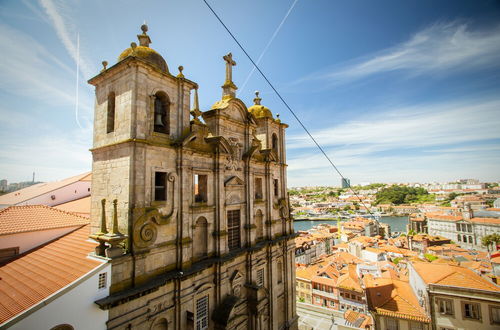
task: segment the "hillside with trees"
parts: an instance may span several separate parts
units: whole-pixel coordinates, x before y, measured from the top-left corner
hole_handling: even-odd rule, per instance
[[[394,185],[389,187],[384,188],[378,191],[376,195],[376,204],[380,204],[391,203],[395,205],[406,204],[414,202],[425,202],[434,201],[435,197],[434,195],[428,193],[426,189],[422,188],[418,188],[403,186]]]

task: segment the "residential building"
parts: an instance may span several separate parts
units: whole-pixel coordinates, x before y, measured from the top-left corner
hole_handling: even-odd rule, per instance
[[[88,257],[97,245],[87,239],[90,232],[89,225],[84,225],[49,242],[37,249],[33,249],[14,259],[0,266],[0,328],[19,329],[107,329],[108,312],[100,309],[94,302],[109,295],[111,279],[111,265],[101,258]],[[34,215],[44,212],[36,209],[30,209]]]
[[[409,282],[418,299],[420,305],[425,309],[426,313],[432,320],[433,328],[441,330],[454,329],[492,329],[500,327],[500,287],[487,280],[469,269],[453,265],[418,262],[409,263]]]
[[[473,248],[483,250],[487,249],[482,245],[481,241],[484,236],[500,232],[500,215],[496,212],[489,212],[489,217],[484,217],[484,210],[480,216],[475,216],[475,212],[470,207],[470,205],[466,205],[466,209],[462,213],[462,215],[453,216],[440,213],[434,213],[426,214],[428,231],[429,235],[439,235],[447,238],[466,248]]]
[[[53,182],[35,184],[31,186],[0,196],[0,209],[10,206],[19,205],[41,205],[54,206],[89,196],[90,195],[91,173],[86,172],[82,174],[59,181]]]
[[[150,47],[151,39],[147,33],[147,26],[143,25],[139,40],[121,53],[116,64],[108,67],[106,62],[100,73],[88,81],[95,87],[95,101],[91,211],[92,237],[100,243],[97,253],[112,259],[110,295],[95,302],[99,307],[109,313],[108,328],[125,327],[136,329],[258,329],[297,328],[295,292],[294,234],[287,193],[286,172],[285,131],[288,126],[275,118],[256,92],[254,105],[248,108],[236,95],[236,86],[232,79],[232,69],[236,64],[230,53],[223,57],[226,69],[221,99],[206,111],[200,110],[197,93],[198,85],[185,77],[180,66],[178,74],[173,75],[163,57]],[[113,229],[106,234],[106,219],[113,213]]]
[[[364,279],[367,294],[369,309],[374,317],[375,329],[402,330],[414,330],[418,329],[423,330],[431,329],[431,321],[429,317],[421,306],[410,285],[407,281],[391,278],[381,277],[377,278],[367,275]]]

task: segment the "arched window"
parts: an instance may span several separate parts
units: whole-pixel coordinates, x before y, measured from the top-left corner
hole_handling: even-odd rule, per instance
[[[263,237],[264,236],[263,219],[263,215],[261,210],[257,210],[256,214],[255,215],[256,235],[257,239],[259,239]]]
[[[196,222],[195,226],[194,235],[194,257],[199,258],[203,257],[207,255],[208,245],[208,224],[206,218],[200,217]]]
[[[112,92],[108,94],[107,109],[107,125],[106,127],[107,133],[113,132],[115,128],[115,94],[116,93]]]
[[[162,133],[169,134],[169,109],[170,103],[166,94],[162,92],[156,92],[154,100],[154,131]]]
[[[168,323],[166,319],[164,318],[159,319],[161,320],[156,321],[152,328],[152,330],[167,330],[168,328]]]
[[[278,152],[278,139],[277,135],[273,133],[272,138],[272,148],[277,154]]]
[[[469,243],[472,244],[473,243],[473,239],[472,236],[469,236],[468,239],[469,239]]]

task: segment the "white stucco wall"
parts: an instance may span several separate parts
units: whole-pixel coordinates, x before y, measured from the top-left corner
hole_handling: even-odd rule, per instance
[[[75,226],[71,227],[61,228],[56,229],[37,231],[0,236],[0,249],[14,247],[19,247],[19,253],[23,253],[32,249],[49,241],[53,240],[66,234],[76,229],[81,226]]]
[[[83,280],[73,287],[69,286],[62,289],[42,302],[21,314],[17,318],[17,323],[11,325],[9,329],[17,329],[21,330],[32,329],[50,329],[55,326],[61,324],[68,324],[72,326],[77,330],[83,330],[106,329],[106,322],[108,319],[108,311],[101,310],[94,302],[98,299],[103,298],[109,295],[109,289],[111,274],[111,264],[105,263],[85,276]],[[98,290],[98,282],[99,274],[107,272],[107,284],[105,289]],[[54,300],[50,301],[50,297],[57,297]],[[44,305],[47,300],[51,302]]]
[[[15,205],[42,205],[53,206],[57,205],[78,199],[89,196],[91,191],[89,190],[91,185],[90,181],[78,181],[68,185],[33,198],[17,204]],[[52,199],[51,195],[54,195],[56,199]]]

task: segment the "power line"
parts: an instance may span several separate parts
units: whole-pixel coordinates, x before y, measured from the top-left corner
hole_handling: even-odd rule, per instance
[[[261,75],[276,94],[285,106],[304,130],[314,143],[331,165],[341,178],[344,180],[346,179],[342,174],[337,167],[332,161],[321,146],[316,140],[292,109],[277,90],[267,77],[262,71],[245,49],[226,25],[219,16],[209,4],[206,0],[202,0],[218,20],[251,62],[255,68]],[[359,196],[351,186],[348,182],[348,186],[351,191],[358,199],[362,205],[378,224],[378,221],[369,209],[364,203]]]

